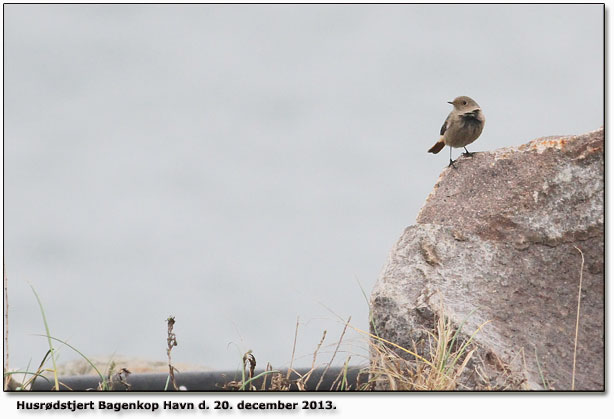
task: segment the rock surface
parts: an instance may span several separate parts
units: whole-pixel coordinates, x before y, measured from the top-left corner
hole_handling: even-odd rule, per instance
[[[441,311],[469,337],[485,322],[489,321],[474,338],[477,348],[471,368],[478,367],[491,388],[571,390],[579,281],[582,273],[582,286],[575,377],[575,390],[603,390],[605,377],[604,346],[604,128],[583,135],[541,138],[521,146],[474,154],[473,158],[461,157],[454,168],[445,169],[420,212],[416,224],[407,228],[393,249],[371,295],[372,331],[382,337],[407,348],[424,338],[424,329],[433,329],[433,318]],[[465,377],[461,388],[482,389],[473,374],[473,379]],[[513,383],[500,381],[501,376],[522,378]]]

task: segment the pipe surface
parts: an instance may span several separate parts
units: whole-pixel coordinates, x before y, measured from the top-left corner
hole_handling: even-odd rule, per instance
[[[357,367],[350,367],[343,373],[344,368],[338,367],[330,367],[323,378],[324,368],[314,370],[304,386],[299,388],[297,382],[299,377],[296,373],[303,377],[310,369],[298,369],[291,374],[291,379],[286,384],[290,386],[288,391],[339,391],[346,389],[356,390],[360,378],[363,383],[369,378],[367,373],[360,374],[361,368]],[[230,372],[175,372],[176,384],[181,391],[229,391],[238,390],[241,383],[242,375],[240,371]],[[124,377],[117,373],[112,377],[110,391],[156,392],[173,391],[173,387],[169,380],[169,375],[164,373],[145,373],[141,374],[129,374]],[[95,391],[99,388],[100,376],[69,376],[59,378],[61,391]],[[51,391],[54,385],[53,381],[40,377],[32,383],[31,391],[38,392]],[[265,378],[270,389],[273,373],[255,379],[250,383],[260,392]],[[254,371],[254,378],[264,371]],[[281,376],[284,380],[287,374],[282,371]],[[285,391],[281,390],[264,390],[267,391]]]

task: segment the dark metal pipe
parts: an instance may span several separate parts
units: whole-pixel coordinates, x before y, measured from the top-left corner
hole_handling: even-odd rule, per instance
[[[360,374],[361,367],[348,367],[344,374],[342,367],[330,367],[323,378],[321,377],[325,369],[321,368],[313,371],[304,388],[298,388],[297,383],[298,376],[293,372],[288,383],[291,391],[326,391],[347,389],[356,390],[360,379],[363,384],[369,378],[366,373]],[[231,382],[241,382],[241,372],[175,372],[176,383],[180,390],[191,391],[228,391],[237,390],[238,386]],[[167,390],[172,391],[173,387],[168,380],[168,374],[160,373],[146,373],[142,374],[130,374],[124,378],[117,374],[112,377],[111,384],[111,391],[161,392]],[[100,376],[70,376],[59,378],[61,391],[94,391],[98,389]],[[53,381],[38,377],[32,385],[31,390],[38,392],[50,391],[54,385]],[[265,377],[261,377],[251,382],[256,389],[260,390]],[[267,388],[270,388],[272,374],[266,374]],[[297,369],[296,372],[302,376],[310,371],[308,369]],[[262,371],[254,371],[254,376],[259,375]],[[286,373],[282,372],[282,378],[286,378]],[[346,384],[341,386],[342,381]],[[322,378],[322,382],[318,385]]]

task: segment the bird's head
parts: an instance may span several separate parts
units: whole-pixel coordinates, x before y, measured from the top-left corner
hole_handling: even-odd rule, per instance
[[[468,111],[479,108],[479,105],[474,100],[467,96],[459,96],[452,101],[447,103],[452,104],[456,110],[463,111]]]

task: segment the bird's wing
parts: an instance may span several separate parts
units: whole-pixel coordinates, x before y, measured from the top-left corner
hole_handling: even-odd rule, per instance
[[[447,125],[449,120],[451,116],[451,113],[446,119],[443,124],[440,130],[440,135],[444,135],[447,129]]]
[[[474,119],[478,119],[480,110],[479,109],[475,109],[473,110],[465,113],[461,116],[465,119],[470,118]]]

